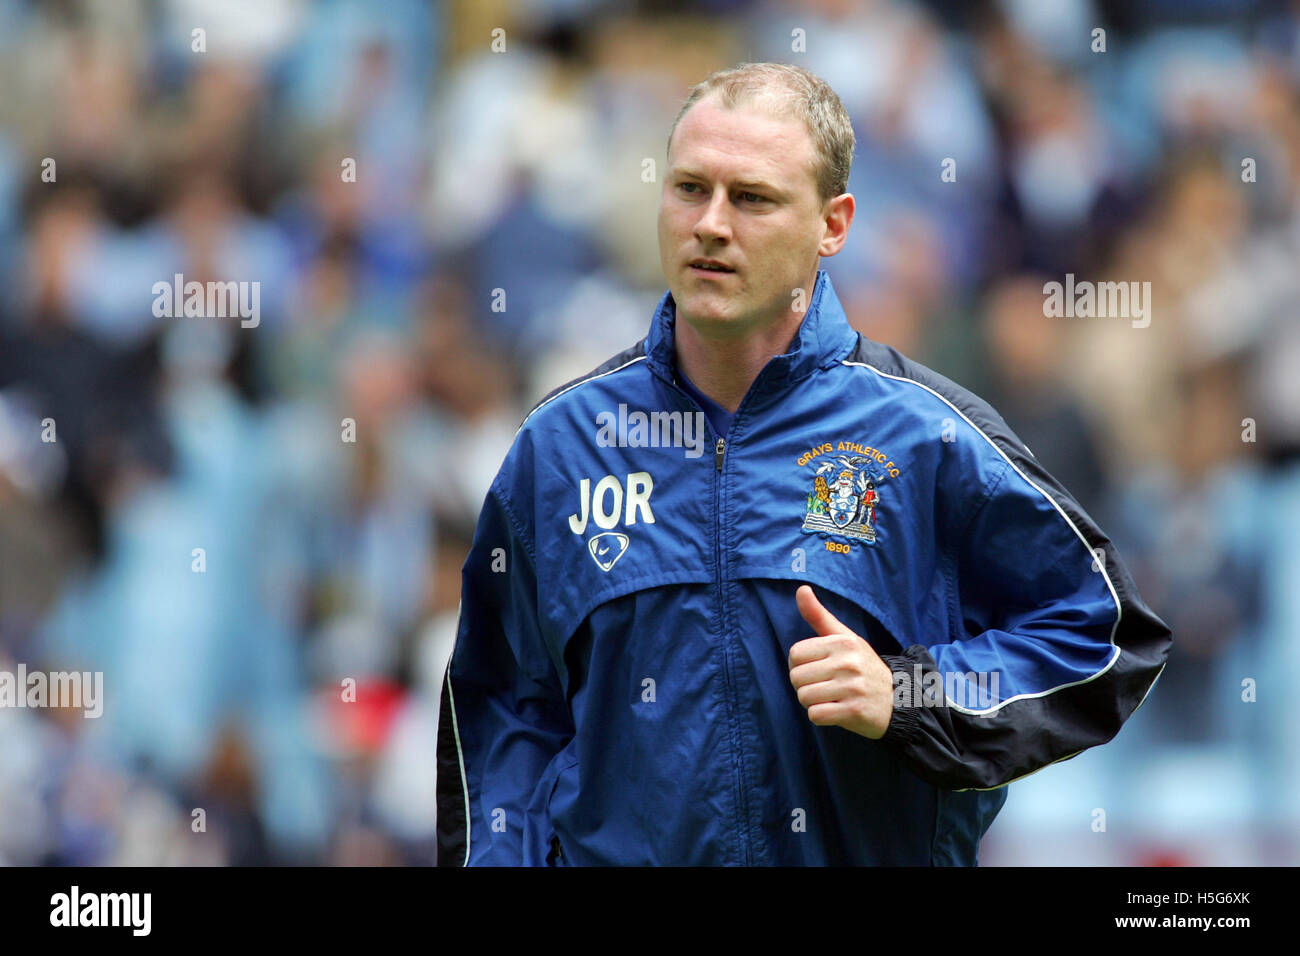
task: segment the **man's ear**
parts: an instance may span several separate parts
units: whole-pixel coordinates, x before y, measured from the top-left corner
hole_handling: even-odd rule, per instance
[[[837,254],[844,245],[855,214],[855,199],[852,194],[846,192],[827,201],[824,208],[823,219],[826,229],[818,249],[819,256],[828,257]]]

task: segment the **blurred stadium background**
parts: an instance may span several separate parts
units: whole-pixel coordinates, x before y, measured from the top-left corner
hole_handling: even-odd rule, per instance
[[[1147,600],[1175,630],[1175,652],[1156,690],[1113,743],[1016,783],[982,850],[983,864],[1239,864],[1300,863],[1300,2],[1225,0],[842,0],[607,3],[583,0],[321,0],[0,1],[0,668],[103,670],[107,705],[99,721],[65,710],[0,709],[0,864],[429,864],[434,858],[434,741],[439,677],[454,634],[460,570],[481,500],[525,410],[548,390],[640,338],[663,287],[654,227],[660,184],[642,181],[643,159],[662,165],[666,131],[690,84],[741,59],[795,61],[827,79],[847,103],[860,140],[851,185],[859,206],[849,245],[827,267],[857,327],[984,395],[1115,539]],[[261,324],[154,317],[151,286],[174,275],[261,283]],[[1067,274],[1152,283],[1152,321],[1044,318],[1042,284]],[[342,678],[358,680],[358,702],[340,702]],[[191,573],[191,548],[206,549],[206,573]],[[340,441],[342,418],[356,419],[356,444]],[[940,181],[943,159],[956,159],[957,182]],[[205,808],[207,833],[191,832],[194,807]],[[39,440],[44,418],[56,420],[57,442]],[[508,311],[491,311],[495,288],[508,290]],[[490,52],[493,29],[505,29],[506,52]],[[1106,52],[1092,52],[1094,27],[1106,29]],[[193,28],[206,30],[206,53],[192,51]]]

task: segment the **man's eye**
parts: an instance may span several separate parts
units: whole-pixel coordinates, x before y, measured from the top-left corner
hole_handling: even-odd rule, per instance
[[[689,182],[679,183],[679,189],[685,189],[689,187],[693,187],[698,188],[697,184]]]
[[[750,192],[744,192],[740,194],[741,198],[747,201],[764,201],[766,197]]]

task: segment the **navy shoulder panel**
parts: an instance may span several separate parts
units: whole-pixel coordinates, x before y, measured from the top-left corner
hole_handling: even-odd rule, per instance
[[[1052,501],[1076,528],[1091,549],[1110,546],[1109,539],[1073,496],[1037,458],[989,403],[965,388],[927,367],[904,356],[894,348],[870,340],[860,334],[858,345],[849,361],[869,365],[882,374],[912,382],[936,394],[959,412],[984,436],[1019,475]],[[1136,593],[1125,570],[1119,566],[1119,586],[1122,592]]]
[[[872,340],[859,333],[858,344],[847,361],[870,366],[885,375],[914,382],[935,393],[954,407],[991,440],[1002,453],[1014,461],[1021,462],[1027,457],[1033,459],[1033,454],[1014,432],[997,411],[986,401],[967,389],[937,372],[905,356],[892,347]]]
[[[643,337],[640,341],[605,361],[590,371],[567,382],[550,391],[529,410],[521,423],[520,428],[539,409],[565,393],[587,381],[615,371],[645,357],[647,338]]]

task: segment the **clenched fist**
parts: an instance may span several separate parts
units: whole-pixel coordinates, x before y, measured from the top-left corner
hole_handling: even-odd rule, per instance
[[[893,679],[891,669],[876,653],[868,642],[838,621],[818,600],[811,586],[803,585],[796,590],[796,602],[801,615],[817,635],[797,642],[791,648],[788,660],[789,676],[800,703],[805,707],[812,723],[823,726],[839,726],[871,739],[880,739],[888,727],[893,711]]]

